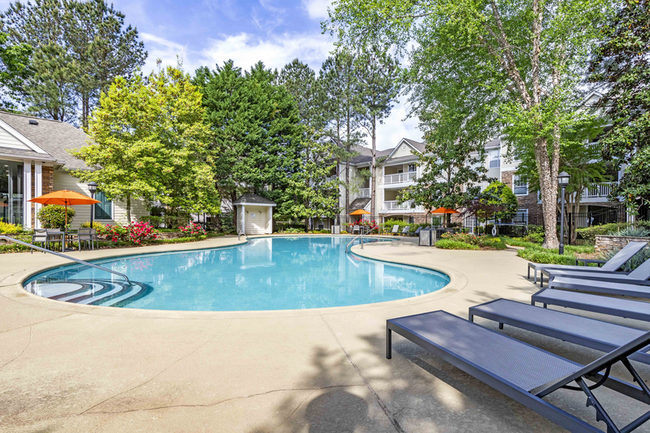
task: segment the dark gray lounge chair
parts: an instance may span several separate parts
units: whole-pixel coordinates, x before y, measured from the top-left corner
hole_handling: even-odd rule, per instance
[[[572,432],[600,432],[601,430],[542,399],[563,387],[584,392],[590,405],[596,407],[597,419],[605,422],[609,431],[632,431],[650,419],[649,411],[625,427],[617,427],[592,392],[596,387],[605,386],[648,404],[650,400],[650,390],[627,359],[650,343],[650,331],[585,366],[442,311],[427,313],[387,320],[386,358],[390,359],[392,355],[392,331],[399,334],[472,376],[478,379],[550,420]],[[609,377],[610,366],[620,361],[637,382],[638,386]],[[589,387],[585,380],[598,382]],[[575,381],[579,387],[569,387]],[[605,375],[597,374],[605,369]]]
[[[607,281],[588,280],[575,278],[555,277],[549,284],[549,288],[558,288],[568,290],[573,290],[581,292],[594,293],[623,296],[630,296],[640,298],[650,298],[650,287],[648,286]]]
[[[541,304],[545,307],[549,305],[554,305],[620,317],[628,318],[646,321],[650,321],[650,303],[625,299],[606,297],[590,294],[569,291],[549,289],[544,289],[535,294],[531,298],[531,305]]]
[[[618,272],[614,273],[594,272],[558,270],[549,270],[545,269],[540,271],[542,275],[540,279],[540,286],[543,287],[543,274],[547,274],[550,282],[556,278],[562,277],[589,280],[606,281],[645,285],[650,285],[650,259],[649,259],[629,273]],[[590,283],[586,280],[585,284]]]
[[[531,267],[534,271],[534,282],[537,283],[537,271],[544,269],[570,270],[594,272],[607,272],[611,273],[617,271],[635,255],[647,246],[647,242],[629,242],[626,246],[604,264],[600,267],[594,267],[567,265],[528,263],[528,279],[530,279],[530,273]]]
[[[474,322],[474,317],[480,317],[498,322],[501,330],[505,324],[605,352],[609,352],[630,341],[643,335],[646,331],[568,313],[530,305],[505,299],[499,299],[469,308],[469,320]],[[650,356],[647,352],[650,347],[646,347],[634,354],[630,355],[630,358],[650,365]]]
[[[415,236],[419,236],[419,234],[422,229],[421,225],[420,227],[417,228],[413,235]]]

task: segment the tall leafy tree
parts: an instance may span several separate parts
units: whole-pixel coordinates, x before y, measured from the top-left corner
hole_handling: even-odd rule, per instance
[[[359,128],[359,119],[354,106],[354,102],[357,96],[358,88],[354,67],[355,63],[353,55],[345,52],[339,52],[332,56],[328,57],[322,65],[318,80],[321,96],[325,128],[325,134],[338,145],[337,156],[339,170],[344,165],[345,173],[344,187],[345,191],[345,216],[349,218],[350,208],[351,176],[350,162],[357,153],[353,151],[353,146],[358,145],[362,137]],[[340,171],[336,174],[340,176]]]
[[[317,78],[315,72],[306,64],[295,58],[293,61],[283,67],[279,73],[278,78],[278,83],[286,88],[289,93],[293,98],[299,111],[301,120],[304,124],[315,129],[319,129],[322,124],[323,113],[322,108],[321,92],[319,92]]]
[[[611,128],[603,135],[604,155],[607,159],[628,163],[620,186],[614,192],[615,196],[623,196],[630,211],[636,213],[641,205],[650,205],[650,187],[648,187],[648,173],[650,138],[650,65],[650,4],[647,0],[616,2],[616,17],[602,29],[602,41],[599,45],[591,65],[592,74],[590,80],[605,86],[606,92],[600,103],[611,123]]]
[[[70,106],[82,111],[77,115],[83,125],[87,126],[90,112],[97,103],[102,90],[106,90],[115,77],[130,77],[144,64],[147,54],[135,28],[125,26],[124,15],[103,0],[36,0],[26,3],[14,2],[0,17],[3,31],[7,33],[10,41],[16,44],[25,43],[33,47],[35,52],[33,62],[34,73],[33,82],[25,91],[29,97],[28,105],[31,111],[59,120],[69,121]],[[69,66],[74,61],[74,67]]]
[[[378,40],[396,47],[398,51],[415,53],[413,67],[424,62],[446,64],[449,72],[455,72],[458,64],[467,65],[463,83],[469,87],[480,87],[489,92],[511,143],[517,146],[533,148],[540,182],[545,229],[545,247],[558,247],[556,223],[557,179],[562,129],[572,122],[568,101],[580,91],[579,83],[590,52],[599,35],[599,27],[606,18],[609,4],[606,0],[493,0],[489,1],[453,0],[438,0],[431,2],[404,2],[396,0],[340,0],[330,12],[330,19],[323,27],[335,34],[342,45],[355,46],[366,40]],[[449,80],[449,74],[442,74],[437,80]]]
[[[9,43],[7,34],[0,32],[0,86],[3,90],[0,102],[0,106],[6,109],[15,109],[21,103],[21,96],[25,90],[25,82],[32,72],[30,67],[31,57],[33,49],[30,45],[22,43],[18,44]]]
[[[131,208],[133,199],[158,200],[173,211],[180,210],[191,213],[220,213],[220,198],[215,188],[212,157],[208,147],[210,136],[209,128],[204,124],[204,109],[200,91],[190,81],[189,76],[176,68],[169,67],[144,79],[138,75],[128,80],[119,76],[106,93],[102,93],[99,107],[94,111],[89,124],[89,134],[93,143],[72,153],[86,162],[94,170],[74,172],[76,176],[85,181],[95,181],[110,199],[125,199],[127,206],[127,219],[131,221]]]
[[[359,120],[359,124],[367,133],[371,142],[371,215],[376,216],[376,178],[377,150],[376,146],[377,134],[377,128],[389,115],[400,89],[399,72],[399,62],[390,55],[384,46],[373,44],[368,46],[364,46],[354,60],[354,66],[357,88],[353,101],[353,106]]]

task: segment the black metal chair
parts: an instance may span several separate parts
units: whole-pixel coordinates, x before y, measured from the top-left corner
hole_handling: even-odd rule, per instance
[[[96,229],[88,228],[80,228],[78,231],[77,238],[80,252],[82,247],[81,246],[84,241],[88,247],[89,246],[91,250],[94,250],[94,246],[96,241]]]

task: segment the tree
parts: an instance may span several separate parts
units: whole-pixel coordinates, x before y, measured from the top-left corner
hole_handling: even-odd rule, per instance
[[[457,64],[473,66],[462,68],[468,75],[462,76],[464,85],[489,91],[510,142],[521,148],[533,147],[540,181],[545,230],[545,247],[553,248],[558,245],[555,217],[557,198],[557,177],[559,165],[559,138],[565,125],[571,123],[571,112],[562,110],[580,89],[579,84],[589,54],[598,36],[599,28],[606,17],[609,5],[605,0],[538,0],[516,1],[496,0],[481,2],[466,0],[439,0],[432,2],[403,2],[395,0],[340,0],[323,27],[336,35],[341,45],[352,46],[367,40],[380,41],[393,46],[401,53],[411,52],[417,54],[411,58],[413,69],[424,62],[445,64],[453,73]],[[434,78],[441,80],[449,79],[448,73]]]
[[[300,114],[300,118],[305,125],[317,129],[321,128],[322,122],[321,120],[323,115],[322,108],[321,92],[319,92],[316,74],[307,64],[301,62],[296,58],[292,62],[283,67],[278,76],[278,84],[284,86],[295,101]]]
[[[89,136],[94,143],[72,153],[86,162],[94,170],[74,172],[75,176],[85,181],[95,181],[109,199],[126,199],[127,209],[127,219],[131,222],[131,208],[133,199],[157,200],[167,206],[170,211],[182,210],[189,213],[220,213],[220,197],[215,189],[212,156],[208,150],[210,134],[209,128],[204,124],[204,110],[199,90],[191,84],[189,76],[176,68],[169,67],[145,79],[136,76],[128,80],[119,76],[106,93],[102,93],[99,107],[94,111],[89,124]]]
[[[510,218],[517,212],[518,206],[517,198],[508,186],[499,181],[493,182],[473,200],[469,202],[465,212],[467,214],[473,215],[478,219],[484,219],[486,223],[491,219],[498,220]]]
[[[630,212],[636,213],[641,205],[650,204],[650,196],[647,186],[648,181],[646,165],[650,162],[646,149],[650,144],[650,91],[648,84],[650,77],[650,3],[646,0],[616,2],[616,17],[602,28],[602,38],[591,64],[591,72],[590,81],[603,85],[608,89],[599,103],[611,122],[611,128],[604,135],[601,141],[604,146],[604,155],[607,160],[630,163],[625,171],[621,184],[613,192],[613,196],[623,196]]]
[[[319,75],[318,82],[321,95],[325,128],[325,134],[340,147],[336,154],[340,169],[341,164],[345,164],[345,179],[344,183],[345,195],[345,216],[349,218],[350,208],[350,192],[352,187],[350,183],[350,162],[357,153],[353,151],[353,146],[358,144],[362,138],[359,132],[359,119],[354,107],[354,103],[358,89],[354,68],[355,61],[353,55],[345,52],[338,52],[332,57],[328,57],[322,65]]]
[[[12,3],[6,12],[0,15],[3,30],[14,44],[28,44],[35,48],[33,64],[35,70],[34,85],[24,89],[30,98],[28,102],[32,111],[57,120],[69,121],[70,107],[81,108],[80,119],[83,126],[87,126],[90,113],[98,101],[101,91],[106,90],[116,76],[129,78],[143,65],[147,55],[142,42],[138,40],[138,31],[130,26],[125,27],[124,15],[102,0],[35,0],[34,3]],[[74,69],[69,65],[74,62]]]
[[[400,89],[400,84],[398,80],[399,68],[399,63],[387,53],[386,48],[376,45],[362,47],[360,53],[354,58],[354,68],[357,86],[357,91],[354,96],[353,103],[354,110],[357,114],[360,126],[365,129],[371,140],[371,214],[376,217],[376,178],[377,150],[376,145],[377,127],[390,113],[396,97]]]
[[[4,90],[2,98],[0,101],[0,107],[7,109],[15,109],[21,102],[20,95],[24,93],[25,89],[25,82],[32,72],[30,68],[31,55],[33,50],[31,46],[23,43],[19,44],[13,44],[9,42],[7,34],[0,32],[0,85]]]

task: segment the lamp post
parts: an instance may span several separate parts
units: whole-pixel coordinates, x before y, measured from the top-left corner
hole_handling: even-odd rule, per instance
[[[88,185],[88,189],[91,195],[91,198],[95,199],[95,193],[97,189],[97,184],[93,181],[91,181]],[[94,204],[91,205],[90,222],[90,226],[91,230],[93,228],[94,216]]]
[[[570,180],[570,175],[565,172],[561,172],[558,176],[558,183],[561,188],[561,228],[559,250],[559,254],[564,254],[564,220],[565,198],[565,190]]]

